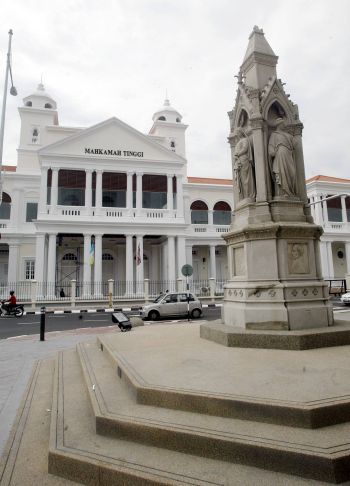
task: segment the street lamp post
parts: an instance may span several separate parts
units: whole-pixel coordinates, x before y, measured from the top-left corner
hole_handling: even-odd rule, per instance
[[[8,77],[10,73],[11,82],[10,95],[17,96],[17,91],[13,84],[12,72],[11,67],[11,42],[13,33],[11,28],[8,33],[9,35],[8,50],[7,55],[5,76],[4,91],[3,98],[1,119],[0,136],[0,206],[2,202],[2,167],[3,147],[5,120],[6,105],[8,85]]]

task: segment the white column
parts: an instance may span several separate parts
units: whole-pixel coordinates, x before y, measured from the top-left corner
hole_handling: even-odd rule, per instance
[[[345,197],[347,196],[341,196],[341,200],[342,214],[342,219],[343,223],[347,223],[347,217],[346,204]]]
[[[167,178],[167,207],[168,211],[172,211],[173,209],[173,177],[172,175],[168,175]]]
[[[209,226],[213,226],[213,210],[208,210],[208,224]]]
[[[142,205],[142,178],[143,174],[141,173],[137,173],[136,184],[136,213],[139,217],[141,215]]]
[[[52,172],[51,193],[51,209],[53,213],[55,213],[57,209],[58,199],[58,168],[52,168]]]
[[[151,276],[151,280],[155,281],[159,281],[161,278],[159,274],[159,245],[152,245],[151,248]]]
[[[177,214],[179,218],[185,217],[184,216],[184,205],[183,190],[182,179],[182,175],[177,175],[176,178],[176,188],[177,194],[176,192],[177,208]]]
[[[162,273],[161,276],[161,280],[169,280],[168,271],[169,264],[168,259],[168,243],[166,242],[164,242],[162,246],[162,256],[161,269]],[[167,289],[162,289],[163,291]]]
[[[347,272],[347,273],[350,277],[350,242],[346,242],[345,244],[346,252]],[[350,291],[350,288],[347,290]]]
[[[47,297],[55,297],[56,270],[56,234],[49,234],[48,249],[48,253],[47,276]]]
[[[125,263],[126,269],[126,277],[127,285],[131,285],[131,283],[133,280],[133,244],[132,246],[133,240],[133,236],[131,235],[125,235],[126,241],[126,259]]]
[[[176,284],[175,282],[176,278],[175,267],[175,237],[173,236],[168,236],[168,270],[169,290],[170,290],[174,289]]]
[[[18,243],[9,243],[9,247],[8,268],[8,283],[11,284],[16,283],[18,279],[19,254],[20,246]]]
[[[90,290],[91,286],[91,274],[90,255],[91,241],[91,237],[90,233],[89,235],[84,234],[84,251],[83,274],[83,296],[87,297],[91,294]]]
[[[37,234],[36,237],[36,246],[35,269],[35,279],[38,283],[39,287],[40,288],[44,280],[44,275],[45,261],[44,263],[45,253],[46,235],[44,234]]]
[[[46,213],[47,203],[47,180],[48,168],[44,167],[41,170],[40,190],[39,201],[38,213]]]
[[[127,185],[126,204],[126,208],[129,213],[130,214],[131,214],[133,207],[133,197],[132,182],[133,174],[132,172],[128,172],[127,175]]]
[[[216,258],[215,249],[215,245],[210,245],[210,277],[216,279]]]
[[[328,224],[329,220],[328,221],[328,216],[327,201],[325,201],[322,203],[323,209],[323,216],[324,224]],[[326,197],[326,196],[327,195],[323,196]]]
[[[102,171],[97,169],[96,174],[96,180],[95,199],[95,205],[97,214],[101,212],[102,204]]]
[[[136,240],[136,276],[137,290],[137,294],[142,294],[143,292],[144,269],[143,254],[143,236],[141,235],[137,235]]]
[[[326,243],[327,247],[327,257],[328,263],[329,277],[330,279],[334,278],[334,270],[333,259],[332,246],[332,242],[328,242]]]
[[[193,266],[192,248],[192,245],[186,245],[186,263],[192,266]]]
[[[181,272],[181,268],[186,264],[186,253],[185,238],[183,237],[178,236],[177,239],[177,276],[178,278],[182,278],[183,276]]]
[[[350,290],[350,242],[346,242],[345,244],[346,254],[346,263],[347,267],[346,278],[347,292],[349,292]]]
[[[94,269],[94,296],[102,296],[102,284],[101,286],[102,280],[102,234],[95,234],[95,246]]]
[[[92,205],[92,170],[90,169],[86,169],[86,176],[85,195],[85,207],[88,213],[89,214],[90,214]]]

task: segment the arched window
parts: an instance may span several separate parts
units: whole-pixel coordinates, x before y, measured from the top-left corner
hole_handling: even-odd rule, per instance
[[[191,210],[191,223],[194,224],[208,224],[208,207],[205,202],[201,201],[202,200],[197,200],[192,203],[190,208]]]
[[[52,109],[52,105],[50,103],[46,103],[44,106],[44,108],[48,109]]]
[[[241,127],[245,127],[247,124],[248,120],[248,116],[246,111],[244,110],[242,110],[239,117],[238,126]]]
[[[39,130],[36,126],[34,129],[33,127],[32,134],[32,143],[37,143],[38,141],[39,134]]]
[[[103,253],[102,256],[102,261],[110,261],[114,260],[113,256],[111,254],[107,253]]]
[[[27,101],[25,104],[25,106],[30,107],[32,107],[32,102],[31,101]]]
[[[11,198],[7,193],[3,192],[2,195],[2,202],[0,206],[0,219],[10,219],[11,209]]]
[[[73,253],[67,253],[63,256],[62,260],[65,261],[77,261],[77,256]]]
[[[161,116],[157,119],[161,121],[166,121],[166,118],[163,116]]]
[[[273,122],[275,120],[278,118],[285,118],[286,116],[285,110],[283,108],[276,100],[270,107],[269,109],[268,116],[268,120]]]
[[[229,204],[223,201],[219,201],[214,205],[213,212],[213,224],[218,225],[230,225],[231,223],[231,208]]]

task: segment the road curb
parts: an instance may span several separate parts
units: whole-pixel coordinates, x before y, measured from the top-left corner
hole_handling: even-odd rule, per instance
[[[130,306],[132,307],[119,308],[121,307],[111,308],[106,308],[84,309],[78,309],[74,308],[72,309],[52,310],[48,310],[44,313],[49,314],[62,314],[62,315],[66,314],[93,313],[100,313],[123,312],[131,312],[135,311],[138,312],[143,306]],[[205,304],[201,306],[204,308],[214,308],[221,307],[223,304]],[[25,311],[23,315],[40,315],[42,311],[38,310],[36,311]]]

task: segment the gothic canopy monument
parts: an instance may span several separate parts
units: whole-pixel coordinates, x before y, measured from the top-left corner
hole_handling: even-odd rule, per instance
[[[250,36],[247,50],[238,75],[238,89],[234,109],[229,113],[230,123],[229,141],[231,145],[235,208],[231,230],[225,237],[228,246],[230,277],[225,289],[223,312],[223,324],[248,329],[261,329],[292,330],[325,327],[333,325],[333,315],[326,284],[322,278],[320,263],[319,244],[322,228],[314,224],[308,203],[306,192],[302,140],[302,124],[299,118],[298,107],[290,100],[276,71],[277,57],[268,43],[262,30],[255,26]]]

